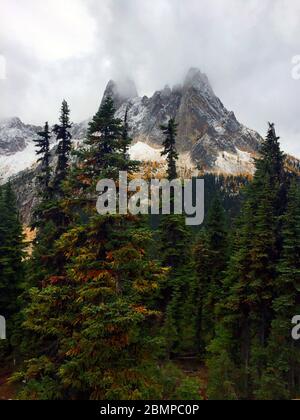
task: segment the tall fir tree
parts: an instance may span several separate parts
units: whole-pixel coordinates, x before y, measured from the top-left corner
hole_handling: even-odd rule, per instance
[[[177,126],[174,119],[171,118],[168,123],[168,125],[162,125],[161,130],[165,137],[163,143],[162,142],[163,147],[163,151],[161,153],[162,156],[166,156],[168,167],[167,172],[169,181],[177,178],[176,162],[179,156],[177,152],[176,146]]]
[[[219,323],[217,336],[210,346],[211,356],[209,362],[211,373],[210,393],[213,398],[226,397],[251,398],[257,383],[261,380],[263,369],[266,362],[266,348],[274,313],[272,304],[276,294],[276,269],[280,255],[281,247],[281,224],[286,205],[286,180],[284,168],[284,159],[273,124],[270,125],[267,137],[261,148],[261,157],[256,163],[256,171],[253,181],[248,187],[238,228],[235,236],[233,250],[223,287],[227,292],[227,296],[220,305],[220,311],[223,311],[223,320]],[[222,370],[226,379],[220,384],[218,376]],[[227,365],[227,373],[223,372]]]
[[[197,284],[195,301],[197,306],[197,318],[196,322],[197,330],[197,346],[202,356],[205,352],[206,345],[211,341],[215,333],[215,327],[218,321],[217,307],[219,302],[222,301],[224,295],[223,286],[223,279],[227,264],[228,256],[228,246],[229,248],[227,225],[223,206],[220,197],[216,195],[208,212],[206,225],[197,242],[194,251],[194,255],[197,278]]]
[[[120,166],[120,170],[128,172],[130,174],[132,174],[139,171],[140,167],[140,162],[135,160],[132,160],[130,157],[129,151],[132,141],[132,139],[129,134],[130,128],[129,130],[128,116],[129,112],[129,108],[127,107],[126,109],[122,126],[121,145],[121,161],[119,165]]]
[[[33,288],[30,293],[31,301],[25,312],[25,327],[40,339],[41,344],[32,355],[21,377],[28,382],[22,395],[27,398],[46,398],[61,399],[65,398],[118,399],[149,398],[154,395],[159,397],[160,385],[157,381],[158,371],[156,357],[161,345],[157,333],[159,314],[152,305],[152,294],[156,293],[166,273],[150,256],[147,249],[151,234],[141,226],[139,216],[101,215],[96,214],[93,186],[101,179],[109,177],[117,181],[120,170],[124,170],[125,157],[122,136],[122,122],[115,118],[113,102],[108,97],[90,124],[87,141],[77,157],[77,163],[66,183],[66,196],[63,207],[73,217],[67,231],[59,238],[53,251],[52,260],[57,262],[54,270],[46,275],[40,288]],[[126,164],[129,171],[135,166],[129,159]]]
[[[52,257],[54,244],[62,232],[66,221],[63,211],[59,208],[58,200],[58,196],[61,192],[59,183],[63,180],[62,176],[63,174],[61,170],[56,174],[59,178],[55,177],[54,183],[52,178],[51,157],[50,146],[51,132],[47,121],[43,131],[38,133],[39,138],[35,140],[37,149],[36,153],[39,157],[38,161],[40,162],[39,174],[37,179],[38,183],[38,202],[34,210],[31,228],[37,232],[35,237],[32,258],[27,261],[26,280],[28,290],[30,286],[38,286],[43,280],[57,265],[53,263]],[[58,125],[53,129],[59,138],[67,128],[69,116],[68,108],[64,102],[62,109],[61,121],[64,126],[60,132]],[[62,143],[69,137],[65,131],[65,140],[62,139],[58,149],[60,150],[58,158],[58,165],[62,165]],[[64,171],[68,170],[65,166]],[[69,146],[65,145],[67,150]]]
[[[87,136],[82,148],[74,152],[77,163],[73,167],[65,191],[69,198],[73,203],[74,208],[79,205],[82,207],[80,213],[83,218],[83,207],[92,205],[93,208],[96,188],[99,179],[113,179],[117,180],[119,176],[119,171],[126,171],[129,175],[137,170],[139,163],[130,159],[128,155],[128,148],[132,140],[128,135],[128,125],[126,119],[123,125],[122,121],[114,116],[116,111],[112,97],[107,97],[93,118],[89,125]]]
[[[55,133],[58,144],[56,152],[57,158],[57,163],[54,182],[54,187],[57,192],[61,191],[61,183],[65,180],[69,166],[69,156],[71,151],[72,141],[72,136],[70,130],[72,126],[70,120],[70,109],[68,103],[64,100],[61,107],[60,124],[54,125],[53,132]]]
[[[7,342],[0,342],[1,355],[4,362],[4,356],[11,356],[15,357],[17,350],[14,346],[14,337],[17,333],[18,326],[17,317],[20,308],[18,298],[23,288],[24,275],[23,258],[24,253],[23,232],[22,226],[17,209],[15,196],[10,183],[0,188],[0,212],[1,216],[0,221],[0,314],[6,318],[7,324]]]
[[[159,238],[161,246],[160,252],[162,265],[169,267],[169,275],[166,283],[161,292],[162,306],[165,312],[163,331],[167,346],[167,356],[171,356],[193,351],[195,332],[194,316],[192,298],[193,298],[195,282],[194,271],[191,255],[191,233],[186,225],[184,215],[175,214],[174,209],[175,194],[171,189],[170,200],[170,215],[162,215],[161,222],[159,228],[160,233]],[[176,143],[177,127],[174,119],[170,119],[167,126],[161,126],[161,131],[164,136],[162,156],[166,157],[167,165],[167,173],[169,182],[177,179],[177,174],[176,163],[179,157],[176,148]]]
[[[36,149],[37,147],[36,153],[39,157],[38,161],[41,164],[40,171],[38,178],[40,186],[40,192],[45,198],[49,198],[51,193],[50,183],[51,179],[50,154],[50,143],[51,133],[48,122],[45,122],[44,131],[38,132],[38,138],[34,140],[36,144]]]
[[[291,327],[291,321],[295,314],[300,314],[300,186],[296,179],[293,179],[289,188],[287,210],[283,217],[283,228],[282,230],[283,242],[282,254],[277,266],[277,273],[278,277],[276,282],[277,296],[273,302],[274,318],[272,322],[270,336],[266,352],[267,356],[267,364],[263,371],[262,377],[260,381],[257,385],[256,396],[261,399],[290,399],[299,397],[300,387],[300,349],[299,342],[294,341],[290,333]]]

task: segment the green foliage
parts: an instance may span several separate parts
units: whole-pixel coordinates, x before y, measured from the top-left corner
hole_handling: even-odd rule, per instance
[[[169,275],[165,284],[161,291],[161,304],[165,313],[162,331],[167,347],[167,355],[177,355],[186,352],[190,352],[194,350],[195,335],[196,330],[195,325],[195,311],[193,302],[195,283],[194,269],[191,257],[192,252],[191,241],[191,233],[185,222],[185,216],[173,214],[175,210],[171,207],[171,214],[162,216],[159,228],[159,240],[161,245],[160,252],[160,258],[163,266],[169,267]],[[164,149],[161,155],[166,156],[168,167],[167,173],[170,181],[174,180],[177,176],[176,167],[176,160],[179,158],[176,150],[176,126],[175,122],[172,118],[167,125],[160,128],[165,136],[163,144]],[[174,196],[171,195],[171,205],[174,202]]]
[[[46,199],[50,198],[51,194],[50,181],[51,181],[50,152],[50,143],[51,133],[49,129],[49,125],[47,121],[42,132],[38,132],[38,138],[34,140],[36,144],[36,149],[37,147],[36,153],[39,157],[38,161],[41,165],[40,169],[40,173],[38,177],[40,186],[40,194]]]
[[[240,382],[239,373],[230,356],[234,348],[236,343],[233,336],[231,336],[228,330],[221,326],[221,328],[217,328],[216,338],[212,340],[208,348],[209,352],[214,356],[208,359],[209,376],[208,393],[210,399],[215,400],[237,400],[238,396],[237,389]]]
[[[54,126],[53,130],[59,143],[56,150],[56,154],[58,158],[54,182],[54,186],[56,193],[61,192],[62,183],[66,177],[69,165],[69,157],[71,150],[72,140],[72,136],[70,130],[72,126],[70,122],[70,110],[67,102],[64,100],[61,107],[60,123]]]
[[[194,257],[197,276],[197,283],[195,300],[197,307],[196,323],[197,329],[197,349],[204,354],[206,345],[214,336],[214,331],[218,321],[217,304],[222,301],[224,294],[222,281],[227,264],[228,254],[228,234],[227,230],[224,210],[221,204],[220,198],[216,196],[208,213],[205,229],[199,237],[194,250]]]
[[[25,318],[24,327],[42,341],[25,367],[22,376],[27,380],[26,395],[33,398],[135,399],[148,398],[157,386],[156,379],[151,373],[155,366],[163,343],[157,332],[160,312],[151,307],[152,295],[156,293],[165,276],[165,272],[158,263],[149,258],[148,243],[152,236],[143,228],[139,217],[125,216],[100,216],[96,214],[95,205],[91,207],[91,186],[100,179],[108,176],[117,177],[119,170],[135,166],[124,153],[124,135],[120,121],[115,119],[113,102],[108,98],[90,125],[87,143],[79,153],[76,167],[66,181],[67,195],[61,204],[67,214],[73,213],[69,224],[59,238],[53,244],[50,254],[37,243],[36,248],[39,253],[35,258],[42,260],[47,255],[48,263],[41,286],[30,290],[30,302],[24,313]],[[75,215],[73,197],[79,189],[81,193],[81,209],[85,214],[85,220]]]
[[[145,366],[155,360],[155,348],[161,345],[158,338],[153,335],[159,313],[144,304],[157,287],[164,272],[152,261],[147,260],[144,255],[145,243],[141,243],[139,235],[133,236],[132,231],[129,239],[123,217],[94,217],[85,227],[75,227],[62,236],[57,245],[57,251],[64,254],[66,259],[66,272],[49,278],[43,289],[31,289],[31,305],[26,310],[26,319],[25,326],[47,340],[51,358],[55,363],[55,369],[48,375],[40,364],[45,355],[36,358],[35,376],[29,376],[33,361],[29,363],[28,370],[25,376],[29,382],[48,376],[47,381],[57,381],[57,386],[60,391],[60,398],[90,398],[94,399],[137,398],[141,390],[140,386],[147,380]],[[121,245],[116,247],[110,237],[119,237]]]
[[[291,344],[289,323],[293,315],[285,311],[285,317],[278,322],[276,313],[289,302],[289,309],[296,310],[295,300],[298,292],[295,288],[287,286],[288,282],[293,282],[298,272],[297,244],[290,241],[292,235],[288,234],[288,230],[297,226],[296,220],[299,207],[294,198],[289,200],[288,208],[286,195],[288,180],[284,170],[284,160],[273,125],[270,125],[268,136],[261,149],[261,159],[256,162],[257,169],[253,181],[247,189],[240,219],[237,225],[232,254],[224,281],[225,299],[220,303],[218,311],[221,317],[220,327],[216,337],[209,347],[210,354],[208,364],[210,366],[211,380],[210,388],[212,396],[221,394],[217,378],[222,364],[230,366],[229,383],[234,385],[236,398],[286,398],[292,394],[288,390],[288,371],[294,367],[291,359],[294,351],[285,351]],[[293,220],[287,229],[286,219]],[[298,237],[293,230],[293,240]],[[224,343],[223,336],[230,338]],[[293,216],[290,215],[293,207]],[[278,353],[280,347],[282,352]]]
[[[16,350],[12,347],[15,335],[18,327],[17,318],[19,307],[18,297],[23,287],[23,281],[24,273],[22,261],[24,248],[22,228],[16,206],[15,197],[10,183],[0,188],[0,283],[0,314],[6,318],[7,324],[7,334],[8,340],[4,342],[0,342],[0,351],[2,362],[4,357],[8,357],[14,355]]]
[[[137,168],[138,162],[129,160],[128,150],[131,140],[128,136],[127,121],[123,125],[120,119],[115,118],[115,109],[113,100],[108,96],[97,113],[94,116],[89,125],[87,137],[82,148],[75,153],[77,160],[77,164],[73,169],[69,181],[72,192],[76,191],[84,194],[88,191],[93,194],[95,194],[97,182],[101,179],[118,179],[120,170],[130,173],[134,172]]]
[[[48,123],[36,142],[40,159],[40,202],[36,208],[34,226],[37,231],[32,253],[24,259],[21,226],[19,222],[12,190],[9,184],[0,190],[0,313],[8,317],[10,341],[1,350],[4,356],[23,357],[22,366],[11,379],[23,383],[19,397],[26,399],[102,399],[164,399],[199,400],[201,385],[196,375],[187,375],[177,367],[176,360],[182,356],[188,360],[205,360],[209,371],[208,393],[209,399],[290,399],[300,395],[300,346],[290,338],[291,319],[300,309],[300,196],[298,180],[290,178],[284,170],[284,160],[274,128],[270,125],[253,180],[205,174],[206,190],[206,214],[204,227],[192,229],[186,226],[184,215],[173,215],[173,195],[171,214],[160,217],[159,230],[151,231],[148,218],[129,215],[100,215],[96,213],[96,185],[100,179],[108,178],[118,181],[120,171],[127,171],[132,177],[139,168],[139,163],[131,160],[129,154],[130,140],[127,110],[123,121],[116,118],[113,100],[108,97],[90,122],[86,140],[81,148],[74,152],[74,164],[69,164],[71,145],[69,106],[64,100],[59,123],[53,128],[59,142],[57,150],[58,162],[55,174],[51,181],[49,141],[50,135]],[[169,181],[177,178],[176,124],[172,118],[162,129],[164,137],[162,155],[167,157]],[[239,216],[232,224],[233,216],[240,212]]]
[[[166,126],[164,125],[160,126],[162,131],[165,136],[165,138],[162,144],[164,149],[161,154],[162,156],[166,156],[168,167],[167,172],[169,181],[177,178],[176,162],[179,156],[176,149],[176,145],[177,125],[174,119],[171,118]]]
[[[172,214],[170,215],[165,215],[162,217],[159,229],[160,237],[160,243],[162,244],[161,253],[161,260],[164,266],[176,268],[180,268],[186,263],[187,263],[190,257],[190,252],[191,234],[185,223],[185,216]]]
[[[300,313],[300,302],[299,298],[300,286],[300,190],[299,185],[296,180],[292,180],[288,193],[288,200],[287,209],[282,219],[283,223],[282,233],[283,241],[283,247],[280,260],[277,267],[278,274],[276,283],[277,295],[273,302],[274,318],[271,325],[271,330],[270,337],[267,348],[267,363],[263,373],[262,380],[258,387],[256,394],[259,398],[268,399],[283,399],[294,398],[298,396],[300,391],[299,377],[300,361],[300,349],[299,344],[292,339],[290,333],[291,320],[295,314]]]
[[[161,391],[160,395],[160,399],[167,400],[201,400],[200,391],[201,385],[199,381],[196,377],[187,376],[181,369],[173,363],[169,362],[161,367],[157,373]]]

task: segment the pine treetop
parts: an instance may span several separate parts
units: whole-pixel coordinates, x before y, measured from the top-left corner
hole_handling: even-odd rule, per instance
[[[172,117],[166,125],[161,125],[161,130],[165,137],[163,143],[162,142],[163,147],[163,151],[161,153],[162,156],[166,156],[167,164],[168,162],[168,167],[167,172],[169,181],[177,178],[176,162],[179,156],[177,152],[176,145],[177,125]]]

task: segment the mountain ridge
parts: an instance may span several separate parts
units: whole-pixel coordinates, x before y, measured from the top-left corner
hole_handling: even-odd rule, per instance
[[[263,138],[256,132],[239,123],[236,118],[234,112],[227,110],[221,101],[215,94],[207,76],[198,69],[191,68],[185,78],[183,84],[176,85],[171,89],[168,85],[160,91],[156,91],[151,97],[136,97],[125,100],[115,114],[123,120],[126,110],[128,115],[128,122],[134,142],[142,142],[154,147],[160,147],[162,140],[160,125],[167,123],[169,118],[174,118],[178,124],[177,148],[179,152],[189,152],[192,160],[197,166],[201,166],[204,170],[214,170],[214,164],[220,156],[220,152],[226,152],[237,156],[241,152],[246,152],[252,154],[257,154]]]
[[[160,160],[160,150],[162,146],[162,138],[160,126],[167,123],[169,118],[174,118],[178,124],[177,148],[186,165],[207,172],[230,174],[252,174],[254,170],[254,163],[253,158],[257,157],[262,138],[257,132],[246,127],[237,120],[233,111],[227,109],[215,93],[206,74],[195,68],[191,68],[182,82],[172,87],[166,86],[161,90],[154,92],[152,96],[139,96],[137,89],[133,81],[127,78],[124,82],[109,81],[102,97],[101,104],[108,95],[114,99],[116,106],[116,116],[122,120],[127,112],[130,134],[133,139],[132,154],[140,160]],[[16,176],[19,172],[35,167],[36,159],[33,140],[41,127],[23,123],[18,116],[0,121],[0,180],[5,181],[11,176]],[[75,144],[80,144],[85,137],[90,119],[78,123],[74,123],[72,127],[72,133]]]

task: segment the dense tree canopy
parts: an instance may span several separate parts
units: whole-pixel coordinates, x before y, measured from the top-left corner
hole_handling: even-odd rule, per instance
[[[185,214],[175,214],[174,196],[171,192],[170,214],[155,216],[156,220],[137,214],[97,214],[97,182],[108,178],[116,182],[117,203],[119,199],[119,173],[126,170],[130,179],[147,176],[141,163],[130,159],[131,137],[127,109],[123,120],[116,118],[113,100],[108,96],[89,124],[85,142],[73,149],[69,105],[63,100],[59,122],[53,129],[57,142],[52,152],[50,140],[51,131],[47,122],[35,140],[39,159],[38,178],[39,199],[32,219],[36,235],[31,247],[24,252],[22,229],[11,183],[0,188],[0,312],[8,321],[8,340],[0,343],[0,353],[3,361],[16,362],[12,378],[20,384],[19,399],[131,399],[255,399],[292,399],[300,396],[300,344],[291,338],[291,320],[300,310],[300,190],[298,177],[287,170],[274,125],[270,123],[267,137],[262,144],[253,179],[205,174],[205,223],[198,227],[186,227]],[[178,154],[176,148],[177,124],[172,118],[160,129],[168,181],[178,178]]]

